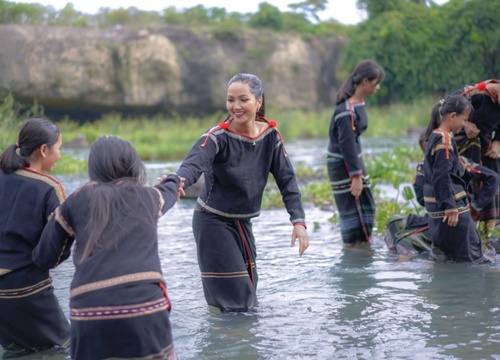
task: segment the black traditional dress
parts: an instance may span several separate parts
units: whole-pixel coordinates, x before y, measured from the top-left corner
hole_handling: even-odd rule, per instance
[[[75,191],[57,210],[45,229],[39,244],[32,254],[36,264],[45,269],[53,267],[69,257],[71,244],[76,243],[73,253],[75,272],[70,291],[71,345],[71,357],[78,360],[118,358],[123,359],[175,359],[169,316],[171,307],[167,293],[158,252],[157,219],[175,204],[178,190],[179,177],[171,175],[154,187],[143,187],[128,181],[112,184],[99,184],[92,182]],[[94,188],[99,186],[114,186],[117,195],[126,200],[127,207],[113,209],[118,220],[105,228],[100,236],[102,240],[113,238],[118,240],[116,246],[95,246],[86,258],[81,258],[89,238],[89,198],[96,195]]]
[[[9,174],[0,173],[0,344],[7,350],[14,352],[36,350],[64,344],[69,338],[69,323],[64,314],[55,295],[48,269],[42,269],[33,264],[32,251],[38,243],[44,227],[53,212],[65,198],[63,187],[56,179],[29,168],[25,168]]]
[[[286,153],[282,139],[275,123],[262,118],[258,121],[267,122],[270,126],[257,137],[252,138],[230,131],[226,122],[207,131],[195,144],[176,173],[185,179],[185,188],[195,183],[201,175],[205,173],[205,183],[197,200],[193,218],[193,231],[197,246],[198,259],[205,297],[208,304],[227,311],[245,311],[257,305],[256,290],[258,277],[256,267],[256,248],[250,219],[259,215],[263,193],[270,173],[275,177],[292,224],[305,224],[305,216],[301,201],[301,196],[293,168]]]
[[[474,109],[473,117],[470,121],[475,124],[480,131],[476,138],[468,139],[463,129],[455,137],[457,143],[459,154],[465,157],[475,163],[480,164],[500,174],[500,159],[493,159],[488,156],[484,156],[485,152],[491,147],[493,141],[500,141],[500,105],[495,95],[488,92],[485,83],[494,82],[498,80],[488,80],[488,81],[472,85],[466,86],[462,89],[455,91],[452,95],[463,95],[467,97],[471,103]],[[490,203],[479,212],[479,220],[500,219],[500,190],[498,187]],[[478,190],[480,186],[477,180],[473,180],[474,185]]]
[[[431,251],[432,249],[428,223],[428,214],[421,216],[415,214],[407,215],[396,215],[392,217],[388,223],[385,235],[385,241],[389,249],[403,255],[412,256],[425,251]],[[464,157],[460,157],[460,161],[464,168],[463,178],[465,182],[470,202],[471,210],[475,214],[479,214],[492,200],[500,181],[500,175],[484,166],[474,163]],[[423,167],[425,163],[422,161],[417,164],[416,174],[413,185],[417,201],[420,205],[425,206],[424,199],[424,189],[425,179]],[[481,184],[481,191],[477,191],[473,185]]]
[[[332,190],[339,213],[341,234],[343,242],[351,245],[362,242],[370,242],[372,233],[376,208],[370,186],[370,180],[365,168],[362,156],[362,149],[360,139],[360,135],[366,131],[368,124],[364,100],[355,104],[347,100],[336,107],[331,120],[329,132],[329,141],[327,153],[327,168]],[[352,181],[356,177],[362,177],[363,190],[357,200],[350,192]]]
[[[429,230],[433,245],[441,250],[447,259],[462,261],[481,261],[488,260],[483,250],[481,239],[471,216],[464,177],[465,169],[459,158],[457,147],[452,135],[436,128],[428,140],[424,163],[424,197],[425,205],[429,218]],[[458,225],[454,227],[449,226],[447,221],[443,222],[443,217],[454,213],[459,213]]]

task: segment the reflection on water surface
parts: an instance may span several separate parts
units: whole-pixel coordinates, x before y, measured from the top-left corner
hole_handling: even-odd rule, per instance
[[[343,251],[337,226],[329,222],[330,212],[314,208],[306,208],[308,223],[317,222],[318,229],[309,228],[311,246],[301,259],[298,255],[298,247],[290,248],[291,227],[285,210],[264,211],[253,222],[257,241],[259,281],[258,297],[261,305],[256,313],[222,314],[209,310],[205,303],[191,230],[193,200],[183,200],[159,221],[160,254],[173,308],[171,318],[176,349],[181,359],[450,359],[500,359],[500,291],[499,266],[446,263],[435,263],[424,256],[405,261],[388,252],[381,238],[376,238],[373,245]],[[68,261],[52,272],[56,289],[64,310],[68,314],[68,292],[73,269]],[[289,148],[290,157],[319,164],[323,161],[324,145],[312,142]],[[67,359],[69,353],[53,351],[30,357],[30,359]],[[154,179],[167,165],[149,166],[150,177]],[[65,185],[67,189],[78,186],[82,179],[73,179],[73,185]]]

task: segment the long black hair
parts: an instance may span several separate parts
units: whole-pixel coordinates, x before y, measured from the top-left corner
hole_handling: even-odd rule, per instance
[[[88,170],[91,183],[83,187],[91,194],[88,198],[90,211],[86,231],[90,235],[81,260],[86,258],[94,247],[105,248],[118,245],[120,238],[111,236],[104,239],[100,236],[106,228],[119,227],[126,219],[118,218],[116,210],[122,209],[131,210],[129,196],[139,195],[139,189],[146,181],[146,170],[134,147],[127,141],[115,136],[99,136],[91,146],[88,161]],[[148,223],[154,219],[140,218]],[[142,214],[147,215],[146,210]]]
[[[364,60],[357,64],[353,71],[344,82],[339,89],[336,96],[336,105],[340,104],[350,98],[354,94],[356,86],[362,82],[366,77],[369,81],[378,80],[378,83],[380,83],[385,79],[385,73],[382,67],[377,63],[371,60]]]
[[[465,111],[470,110],[469,119],[471,119],[474,111],[473,107],[469,100],[465,96],[459,95],[451,95],[439,101],[433,108],[431,112],[431,117],[425,135],[425,141],[427,141],[434,130],[439,127],[443,118],[447,115],[454,112],[458,115],[462,115]]]
[[[4,150],[0,156],[0,169],[5,173],[11,173],[16,171],[21,168],[30,166],[30,156],[43,145],[47,145],[49,149],[59,140],[60,132],[59,128],[49,120],[42,118],[31,118],[22,124],[19,133],[17,143],[9,146]],[[19,153],[16,151],[19,147]]]

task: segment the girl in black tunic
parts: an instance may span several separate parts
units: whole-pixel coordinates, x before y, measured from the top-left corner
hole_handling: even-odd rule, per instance
[[[429,125],[426,134],[427,143],[426,147],[423,172],[425,180],[424,185],[424,201],[428,216],[429,230],[433,247],[431,254],[436,259],[448,259],[462,261],[484,261],[493,259],[493,255],[485,251],[479,234],[472,219],[467,195],[465,182],[463,178],[465,169],[459,158],[457,147],[452,135],[463,128],[473,111],[472,106],[466,98],[459,95],[454,95],[442,100],[433,108]]]
[[[337,95],[336,107],[331,120],[329,131],[329,142],[327,152],[327,168],[332,190],[339,213],[341,234],[344,245],[351,246],[361,243],[371,243],[371,238],[376,207],[370,188],[370,180],[365,168],[362,156],[362,149],[360,139],[361,134],[365,132],[368,126],[368,121],[365,106],[364,97],[373,95],[378,91],[385,76],[384,71],[377,63],[368,60],[359,63],[343,84]]]
[[[97,139],[91,147],[88,161],[90,182],[78,189],[55,211],[55,215],[46,226],[39,244],[33,252],[33,259],[38,266],[45,269],[52,268],[69,257],[71,244],[76,243],[73,255],[75,270],[70,293],[71,345],[71,357],[76,360],[123,359],[176,359],[172,337],[169,317],[171,305],[167,294],[158,253],[157,219],[173,206],[182,190],[182,180],[176,175],[165,176],[157,186],[144,187],[145,169],[134,148],[127,141],[111,136],[102,136]]]
[[[0,334],[0,343],[6,351],[4,356],[21,356],[39,350],[65,344],[69,337],[69,324],[55,296],[51,278],[48,269],[42,269],[33,264],[32,251],[39,241],[43,228],[54,211],[65,198],[63,187],[56,179],[45,174],[53,169],[55,163],[60,157],[60,149],[62,138],[59,129],[47,119],[33,118],[24,123],[20,130],[17,143],[6,148],[0,156]]]
[[[407,215],[394,215],[390,220],[386,229],[385,240],[388,247],[397,253],[409,256],[432,250],[428,224],[428,213],[422,216],[415,214]],[[500,183],[500,175],[494,171],[482,165],[475,163],[464,157],[460,156],[460,162],[464,168],[463,177],[470,202],[470,210],[474,221],[479,219],[478,214],[487,206],[491,203],[494,195]],[[417,202],[422,206],[425,206],[424,197],[424,186],[425,182],[424,169],[424,159],[417,164],[413,187]],[[424,130],[421,134],[419,140],[420,146],[425,156],[426,142],[425,137],[427,132]],[[477,194],[473,186],[476,183],[481,184],[481,191]]]
[[[473,107],[473,116],[470,122],[457,134],[456,138],[459,154],[500,174],[500,161],[499,157],[500,137],[500,81],[495,79],[491,79],[474,84],[465,86],[465,87],[454,92],[453,95],[462,95],[470,101]],[[483,209],[478,214],[479,220],[485,221],[490,229],[494,228],[498,219],[500,218],[500,188],[497,188],[490,204]],[[480,184],[475,180],[475,187],[479,190]]]
[[[269,121],[265,118],[264,95],[262,83],[257,76],[250,74],[237,74],[228,83],[226,106],[229,114],[225,121],[205,133],[193,147],[177,172],[185,181],[186,187],[193,185],[204,172],[205,184],[198,198],[193,218],[193,231],[197,246],[198,258],[205,297],[208,304],[226,311],[245,311],[257,305],[256,290],[257,284],[256,251],[251,219],[259,215],[263,192],[270,174],[272,173],[280,190],[293,227],[291,241],[292,247],[299,240],[299,255],[303,254],[309,244],[301,198],[294,171],[284,147],[283,141],[274,121]]]

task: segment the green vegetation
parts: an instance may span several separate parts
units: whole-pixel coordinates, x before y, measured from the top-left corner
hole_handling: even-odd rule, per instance
[[[307,0],[303,2],[288,5],[292,11],[282,12],[276,7],[266,2],[261,2],[256,13],[249,13],[227,12],[225,8],[217,7],[206,8],[203,4],[181,10],[172,5],[160,11],[144,11],[135,7],[111,9],[104,6],[95,14],[87,14],[76,10],[70,1],[62,10],[56,11],[52,6],[46,6],[36,3],[15,3],[4,0],[0,0],[0,23],[10,23],[30,25],[63,26],[107,28],[112,27],[154,27],[175,26],[187,29],[210,29],[220,33],[223,28],[224,33],[239,33],[241,26],[278,31],[319,34],[324,33],[326,29],[334,29],[339,33],[346,33],[350,27],[333,21],[326,22],[329,26],[319,22],[318,12],[325,9],[326,0]]]
[[[0,104],[0,151],[3,151],[7,146],[16,143],[20,125],[30,117],[43,116],[43,108],[36,104],[29,108],[22,107],[18,102],[15,102],[12,96],[8,95]],[[69,173],[76,173],[84,171],[86,168],[86,162],[80,159],[70,156],[65,156],[63,155],[54,168],[54,174]]]
[[[441,97],[468,84],[491,78],[496,78],[500,72],[500,62],[493,60],[500,58],[500,29],[498,21],[500,14],[500,2],[479,0],[450,0],[440,7],[428,1],[394,0],[386,1],[358,0],[358,5],[367,10],[369,18],[354,28],[348,35],[348,40],[342,54],[342,68],[350,71],[360,59],[369,58],[378,61],[386,71],[386,79],[378,97],[380,103],[388,103],[413,100],[423,93],[434,93]]]
[[[225,118],[226,114],[222,113],[216,113],[209,117],[201,118],[185,117],[178,115],[169,118],[158,116],[152,118],[142,117],[131,119],[123,119],[118,113],[106,114],[97,121],[80,125],[70,120],[60,121],[58,125],[64,134],[64,141],[68,142],[83,135],[90,144],[100,135],[116,135],[128,140],[135,146],[141,158],[145,160],[163,161],[168,160],[181,160],[204,131],[216,125]],[[379,107],[373,106],[368,109],[369,113],[370,123],[366,136],[381,137],[407,136],[408,129],[425,127],[432,104],[430,100],[421,100],[415,103],[394,105]],[[286,142],[297,139],[312,138],[326,138],[333,109],[307,110],[281,110],[269,108],[267,112],[268,120],[275,119]]]
[[[192,31],[211,33],[219,40],[235,41],[244,29],[252,28],[261,31],[297,33],[312,41],[322,41],[322,37],[343,36],[346,40],[337,69],[337,79],[343,79],[361,59],[374,59],[384,67],[387,76],[379,95],[369,101],[381,104],[391,104],[403,101],[412,102],[426,94],[435,94],[438,98],[467,84],[491,78],[496,78],[500,72],[500,30],[498,23],[500,16],[500,2],[480,0],[450,0],[442,5],[423,0],[357,0],[357,8],[367,11],[368,19],[354,26],[344,25],[334,20],[320,21],[318,15],[329,3],[325,0],[308,0],[289,4],[290,11],[282,11],[265,1],[260,3],[258,11],[254,13],[227,12],[225,8],[215,7],[207,8],[202,5],[180,10],[172,6],[158,12],[141,10],[135,7],[113,9],[104,7],[96,14],[87,14],[77,11],[70,2],[60,11],[34,3],[16,3],[0,0],[0,24],[12,24],[108,28],[135,27],[161,28],[167,26],[180,28]],[[249,57],[262,56],[261,49],[252,49]]]
[[[197,6],[183,10],[169,7],[160,12],[143,11],[134,7],[117,9],[103,8],[95,15],[85,14],[75,10],[70,2],[60,11],[39,4],[19,3],[0,0],[0,24],[12,24],[109,28],[132,27],[160,27],[169,26],[211,32],[217,40],[236,41],[243,28],[253,28],[265,31],[295,32],[312,41],[321,41],[324,37],[343,36],[346,40],[337,69],[335,81],[344,78],[361,59],[374,59],[385,68],[386,78],[378,95],[367,100],[370,123],[366,137],[387,137],[406,136],[409,130],[417,130],[427,124],[431,108],[438,99],[465,84],[496,77],[500,74],[500,28],[497,23],[500,16],[500,2],[480,0],[450,0],[441,7],[427,0],[357,0],[357,6],[367,12],[368,19],[355,26],[345,26],[333,20],[320,22],[316,14],[323,10],[328,2],[324,0],[307,0],[288,5],[292,11],[283,12],[266,2],[261,2],[255,14],[228,13],[224,8]],[[203,119],[187,118],[182,116],[124,119],[118,114],[107,114],[97,121],[80,126],[70,120],[59,122],[65,143],[82,134],[90,144],[100,134],[114,134],[130,141],[144,160],[180,160],[204,130],[219,123],[226,115],[219,113]],[[415,170],[411,166],[421,155],[421,150],[416,147],[401,147],[366,160],[378,205],[376,228],[382,233],[391,215],[418,211],[407,187],[400,190],[401,184],[411,182]],[[276,120],[286,142],[301,138],[326,138],[332,109],[298,110],[268,109],[268,118]],[[305,202],[322,207],[330,207],[333,201],[326,173],[322,171],[316,172],[304,165],[300,165],[297,170]],[[22,110],[9,95],[0,106],[0,149],[13,142],[20,122],[26,118],[40,113],[39,106]],[[69,157],[56,165],[57,172],[78,171],[86,166],[83,161]],[[283,205],[278,192],[270,185],[263,202],[265,208]],[[383,183],[392,185],[397,194],[394,199],[383,199],[377,186]],[[261,57],[267,46],[264,42],[261,47],[250,50],[249,57]]]
[[[412,190],[409,185],[413,180],[416,167],[408,164],[415,164],[423,155],[418,145],[413,147],[399,146],[390,151],[367,159],[366,166],[372,180],[372,188],[377,205],[374,232],[380,234],[384,233],[389,219],[396,214],[423,213],[423,209],[416,201]],[[299,164],[296,168],[296,173],[299,181],[303,202],[307,205],[328,209],[334,209],[334,201],[327,173],[325,168],[315,171],[304,164]],[[282,208],[283,204],[279,190],[273,181],[269,181],[262,204],[263,209]],[[397,196],[383,196],[378,186],[380,184],[391,184]],[[333,211],[331,221],[338,222],[338,214]]]

